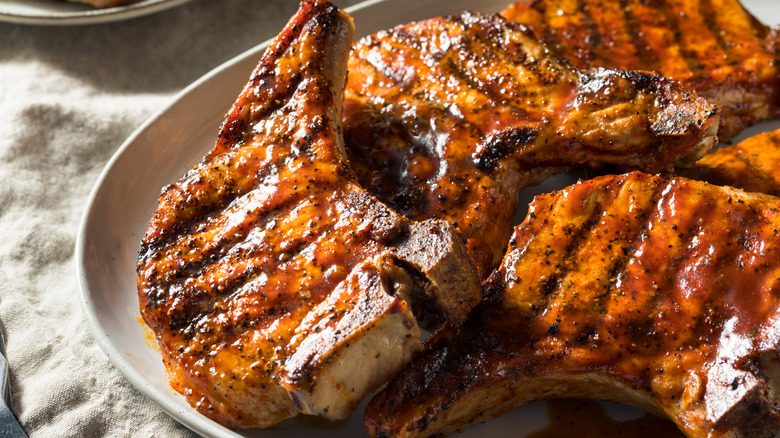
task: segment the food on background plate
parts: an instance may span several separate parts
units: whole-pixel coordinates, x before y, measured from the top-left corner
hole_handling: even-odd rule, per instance
[[[501,13],[505,18],[524,24],[555,51],[579,68],[607,67],[634,70],[656,71],[681,83],[720,107],[722,114],[719,136],[722,141],[728,141],[746,127],[760,121],[780,116],[780,33],[764,25],[744,8],[738,0],[715,0],[708,2],[689,0],[629,0],[620,2],[599,0],[531,0],[516,2]]]
[[[693,166],[687,169],[681,169],[676,172],[685,177],[715,184],[735,187],[752,192],[764,193],[780,197],[780,130],[758,134],[735,145],[721,148],[706,155]]]
[[[50,2],[58,2],[65,1],[79,3],[87,4],[93,6],[97,8],[105,8],[123,6],[134,1],[130,0],[44,0]]]
[[[516,228],[502,265],[483,285],[484,300],[459,328],[443,328],[426,341],[426,348],[369,403],[365,423],[372,436],[440,436],[495,417],[525,403],[557,397],[597,398],[629,403],[672,419],[688,437],[774,437],[780,430],[780,402],[773,381],[780,368],[780,199],[681,178],[668,179],[636,172],[624,175],[599,177],[535,199],[524,222]]]
[[[597,167],[609,165],[655,172],[691,164],[717,144],[718,108],[677,83],[654,74],[601,68],[579,71],[558,57],[520,24],[508,22],[499,16],[465,13],[399,26],[364,38],[355,45],[349,61],[349,75],[344,104],[344,133],[350,163],[363,187],[400,213],[417,220],[437,217],[456,223],[484,277],[501,261],[510,233],[520,191],[573,166]]]
[[[476,272],[459,235],[448,222],[437,220],[417,222],[404,218],[375,199],[358,185],[344,157],[341,123],[342,96],[353,29],[351,18],[325,1],[307,0],[269,47],[223,124],[216,145],[198,165],[164,190],[141,244],[137,268],[141,315],[157,336],[171,387],[182,393],[196,410],[220,423],[233,428],[267,427],[301,412],[339,420],[348,416],[362,398],[395,374],[421,345],[419,324],[458,323],[481,297]]]

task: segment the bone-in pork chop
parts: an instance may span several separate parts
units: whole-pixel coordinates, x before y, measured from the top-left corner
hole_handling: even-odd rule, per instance
[[[692,163],[717,143],[718,108],[672,81],[649,73],[599,69],[578,71],[552,53],[519,23],[508,23],[500,16],[465,13],[453,17],[431,19],[394,28],[362,39],[355,46],[349,62],[349,81],[345,92],[344,115],[345,140],[351,164],[363,186],[399,212],[413,219],[440,218],[454,222],[468,242],[470,251],[485,273],[499,264],[506,246],[520,191],[569,166],[597,167],[608,164],[654,172]]]
[[[444,221],[413,222],[396,213],[361,189],[346,162],[341,134],[341,102],[353,29],[351,18],[325,1],[303,1],[301,8],[269,47],[223,124],[216,145],[204,159],[177,182],[165,188],[142,242],[137,267],[139,296],[143,318],[156,334],[171,385],[200,412],[229,427],[267,427],[301,412],[336,419],[345,418],[363,397],[395,373],[421,345],[418,321],[460,321],[480,297],[476,271],[457,232]]]
[[[501,13],[507,18],[525,24],[554,50],[579,68],[607,67],[634,70],[656,71],[683,84],[719,106],[722,111],[721,125],[718,134],[722,141],[727,141],[746,127],[759,121],[780,116],[780,35],[763,24],[746,10],[738,0],[634,0],[616,1],[594,0],[528,0],[515,3]]]
[[[676,172],[682,176],[719,185],[725,185],[739,188],[746,191],[764,193],[780,197],[780,130],[758,134],[735,145],[721,148],[707,154],[690,168],[681,169]]]
[[[483,285],[484,300],[458,329],[445,328],[435,333],[423,352],[373,399],[366,410],[366,424],[373,437],[445,435],[474,423],[494,418],[521,404],[556,397],[598,398],[630,403],[671,419],[690,437],[773,437],[780,429],[780,400],[771,379],[780,376],[780,199],[680,178],[666,179],[635,172],[627,175],[599,177],[535,199],[526,220],[516,228],[502,265]]]

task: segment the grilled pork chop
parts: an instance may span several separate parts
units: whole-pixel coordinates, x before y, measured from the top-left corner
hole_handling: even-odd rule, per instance
[[[366,424],[371,435],[384,437],[444,435],[502,414],[521,404],[556,397],[591,397],[630,403],[669,417],[690,437],[771,437],[780,430],[780,401],[771,380],[780,369],[780,199],[680,178],[667,179],[637,173],[600,177],[535,199],[526,220],[517,227],[501,266],[483,285],[484,298],[459,329],[443,328],[426,341],[426,349],[372,400],[366,411]]]
[[[137,268],[141,313],[157,337],[171,384],[201,413],[229,427],[267,427],[301,412],[336,419],[345,418],[361,399],[395,373],[420,346],[418,321],[462,320],[480,296],[476,272],[456,231],[443,221],[412,222],[377,201],[359,186],[345,160],[340,129],[342,93],[353,29],[351,18],[325,1],[303,1],[301,8],[269,48],[226,118],[213,151],[177,182],[165,188],[141,245]]]
[[[437,18],[401,26],[362,39],[355,46],[349,62],[349,81],[345,92],[344,115],[345,140],[351,164],[363,186],[399,212],[413,219],[440,218],[454,222],[467,240],[471,254],[486,273],[502,259],[520,191],[569,166],[597,167],[608,164],[654,172],[692,163],[716,144],[719,109],[673,82],[654,74],[603,69],[577,71],[552,53],[519,23],[508,23],[500,16],[465,13],[457,16]]]
[[[714,0],[703,2],[696,0],[627,0],[621,2],[598,0],[525,0],[514,4],[501,13],[505,18],[525,24],[559,54],[579,68],[608,67],[632,70],[655,71],[682,82],[684,86],[695,90],[703,97],[720,106],[722,117],[718,135],[722,141],[727,141],[746,127],[759,121],[780,116],[780,34],[762,24],[743,7],[738,0]]]
[[[736,187],[747,191],[765,193],[780,197],[780,130],[758,134],[735,145],[718,149],[706,155],[691,167],[687,169],[681,169],[677,172],[682,176],[719,185],[726,185]]]

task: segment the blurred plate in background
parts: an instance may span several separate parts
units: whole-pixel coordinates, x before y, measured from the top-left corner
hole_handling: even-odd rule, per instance
[[[131,1],[125,6],[106,8],[96,8],[85,4],[66,1],[32,0],[0,0],[0,21],[23,24],[44,25],[81,25],[102,23],[123,20],[154,13],[180,5],[191,0],[151,0]]]

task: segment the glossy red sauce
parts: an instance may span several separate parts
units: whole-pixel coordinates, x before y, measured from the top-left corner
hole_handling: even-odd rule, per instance
[[[681,438],[685,437],[671,421],[649,414],[644,415],[638,418],[624,421],[619,421],[612,418],[604,407],[596,401],[577,399],[561,399],[547,401],[547,414],[550,424],[543,429],[530,434],[527,438],[569,438],[575,436],[579,438]]]

